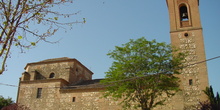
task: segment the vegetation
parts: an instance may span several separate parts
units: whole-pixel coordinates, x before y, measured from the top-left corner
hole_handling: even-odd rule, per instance
[[[205,91],[204,89],[204,93],[208,96],[208,100],[204,102],[200,102],[201,106],[202,104],[201,110],[220,110],[220,98],[218,93],[218,91],[216,96],[214,96],[214,95],[212,86],[208,87],[207,86]]]
[[[108,53],[109,57],[114,59],[114,61],[108,72],[106,72],[105,80],[102,81],[102,83],[108,85],[105,92],[104,97],[109,97],[110,95],[113,99],[118,100],[120,99],[122,104],[124,108],[140,108],[143,110],[150,110],[155,107],[159,105],[163,105],[167,98],[173,96],[176,92],[180,90],[179,87],[179,79],[175,74],[179,74],[179,71],[182,66],[182,61],[185,57],[184,53],[180,53],[169,45],[163,42],[161,43],[156,42],[156,40],[148,41],[143,37],[136,40],[131,40],[127,43],[122,45],[122,47],[116,46],[114,50]]]
[[[31,110],[29,108],[23,105],[15,103],[14,102],[12,99],[13,98],[5,98],[2,96],[0,96],[0,110]]]
[[[11,99],[13,98],[7,98],[7,99],[2,96],[0,96],[0,109],[1,109],[6,106],[13,104],[15,102]]]
[[[34,46],[41,41],[50,42],[46,39],[56,33],[58,29],[65,29],[75,23],[85,23],[85,18],[83,22],[76,22],[78,21],[70,22],[62,22],[58,19],[70,18],[72,16],[77,14],[78,12],[74,13],[70,13],[66,14],[62,12],[62,9],[57,9],[62,6],[62,5],[66,7],[65,3],[66,4],[72,3],[72,1],[70,0],[0,0],[0,18],[1,16],[0,22],[1,20],[0,27],[0,57],[2,58],[1,62],[2,62],[0,69],[0,74],[2,74],[5,69],[6,60],[10,55],[10,51],[12,47],[12,46],[16,46],[21,49],[22,53],[24,48],[29,48],[32,46]]]

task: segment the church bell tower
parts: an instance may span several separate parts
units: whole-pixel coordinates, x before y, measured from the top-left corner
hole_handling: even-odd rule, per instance
[[[202,90],[206,90],[204,89],[209,86],[208,81],[207,67],[205,62],[201,63],[198,62],[204,61],[206,60],[205,53],[203,36],[202,32],[202,28],[200,20],[199,7],[199,0],[166,0],[169,12],[170,24],[170,30],[171,44],[176,47],[180,49],[183,52],[188,54],[188,55],[184,61],[184,66],[187,66],[182,71],[180,78],[181,79],[180,86],[182,90],[182,98],[183,106],[185,110],[191,110],[190,106],[198,104],[199,101],[203,101],[208,99],[207,98],[205,94],[204,94]]]

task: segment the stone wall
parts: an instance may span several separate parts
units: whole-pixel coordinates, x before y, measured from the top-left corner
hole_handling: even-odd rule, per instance
[[[54,79],[55,78],[62,78],[66,80],[67,81],[69,81],[69,77],[70,69],[68,68],[73,68],[74,64],[74,62],[58,62],[56,63],[40,64],[33,65],[29,66],[27,70],[25,71],[29,73],[30,73],[31,77],[32,76],[36,73],[33,73],[36,71],[42,75],[45,79],[48,79],[51,73],[54,73],[55,75]],[[31,78],[31,80],[36,80],[33,78]]]
[[[102,92],[103,94],[103,89],[99,88],[97,89],[93,88],[87,89],[73,89],[75,88],[67,89],[62,89],[59,87],[64,87],[68,85],[68,84],[69,83],[64,80],[60,79],[47,79],[47,80],[25,81],[21,82],[21,85],[19,89],[18,103],[19,103],[28,107],[32,110],[120,110],[122,109],[121,105],[119,105],[120,101],[116,101],[111,98],[112,97],[104,98],[103,99]],[[181,91],[174,96],[168,99],[164,106],[158,106],[153,110],[184,110],[184,93],[185,92]],[[42,88],[42,93],[40,98],[37,98],[37,90],[38,88]],[[196,110],[191,108],[189,109],[185,109],[186,110]]]
[[[50,78],[50,74],[54,73],[54,77],[52,77],[56,79],[60,78],[64,79],[70,83],[70,84],[74,84],[80,82],[84,80],[91,80],[92,78],[92,74],[94,74],[83,65],[81,63],[74,59],[70,59],[70,60],[61,61],[47,62],[43,62],[31,63],[26,66],[26,70],[23,74],[21,81],[28,80],[34,80],[49,79]]]
[[[76,90],[64,91],[59,88],[62,84],[60,81],[40,82],[39,81],[34,83],[23,82],[21,85],[19,93],[18,102],[19,103],[26,106],[32,110],[118,110],[121,108],[118,101],[115,101],[110,98],[104,98],[103,99],[101,90]],[[37,98],[37,90],[38,88],[42,88],[42,94],[40,98]]]
[[[122,107],[119,106],[119,101],[115,101],[110,98],[103,98],[101,90],[96,90],[92,89],[94,90],[66,90],[68,91],[64,90],[60,90],[62,91],[60,95],[60,110],[118,110]],[[72,100],[74,96],[75,100],[75,101]]]
[[[62,84],[61,82],[64,80],[57,80],[43,81],[37,80],[39,81],[29,81],[23,82],[20,84],[18,100],[17,104],[18,103],[26,106],[32,110],[54,110],[59,107],[59,88]],[[37,94],[38,88],[42,88],[41,98],[37,98]]]

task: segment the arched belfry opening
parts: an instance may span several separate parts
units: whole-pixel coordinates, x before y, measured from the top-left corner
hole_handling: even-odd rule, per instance
[[[189,10],[186,4],[184,3],[182,4],[180,4],[179,7],[180,21],[181,28],[182,27],[186,27],[190,26],[190,15]]]
[[[180,7],[180,17],[181,21],[188,21],[189,20],[188,15],[187,7],[184,5]]]

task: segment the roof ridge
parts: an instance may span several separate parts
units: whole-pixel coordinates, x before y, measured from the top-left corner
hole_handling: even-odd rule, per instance
[[[55,61],[68,60],[73,58],[65,57],[60,57],[58,58],[52,58],[40,61],[38,62],[46,62]]]

